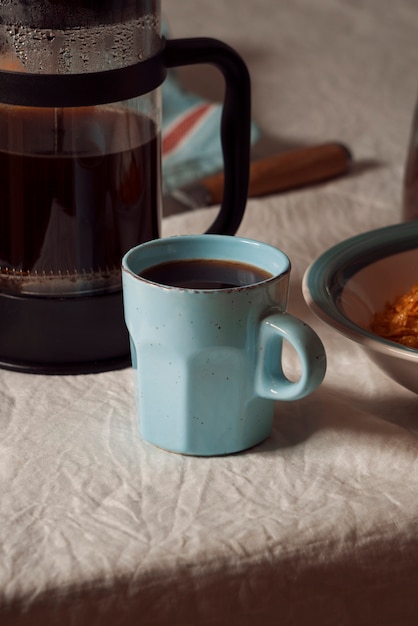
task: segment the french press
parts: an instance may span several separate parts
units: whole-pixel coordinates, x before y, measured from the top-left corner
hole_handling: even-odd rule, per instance
[[[123,317],[120,262],[124,253],[134,245],[160,236],[161,206],[161,85],[170,67],[192,64],[213,64],[224,74],[225,86],[221,131],[225,179],[223,202],[209,233],[235,234],[245,209],[248,180],[250,135],[250,83],[247,69],[241,57],[227,45],[213,38],[165,39],[161,34],[161,9],[159,0],[5,0],[0,5],[0,367],[39,373],[71,373],[103,371],[129,365],[129,340]]]

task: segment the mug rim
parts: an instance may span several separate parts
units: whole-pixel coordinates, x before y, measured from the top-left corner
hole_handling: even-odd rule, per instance
[[[170,290],[193,292],[215,292],[236,291],[252,289],[269,283],[288,274],[291,268],[290,258],[280,249],[267,243],[254,239],[233,235],[211,234],[190,234],[188,235],[175,235],[151,240],[140,244],[127,251],[122,258],[122,271],[140,282]],[[172,261],[188,259],[211,259],[241,263],[245,263],[261,269],[271,274],[271,276],[263,280],[226,289],[212,288],[199,288],[181,287],[155,282],[141,276],[140,272],[157,265]],[[268,254],[269,264],[266,259],[259,258],[260,250]],[[244,256],[243,250],[251,253],[250,257]],[[167,250],[165,255],[157,254],[163,249]],[[223,254],[215,253],[216,246]],[[177,251],[179,245],[181,246],[182,254]],[[138,259],[145,261],[138,264]],[[233,247],[235,254],[231,251]],[[143,255],[149,253],[148,257]],[[236,253],[240,249],[240,254]]]

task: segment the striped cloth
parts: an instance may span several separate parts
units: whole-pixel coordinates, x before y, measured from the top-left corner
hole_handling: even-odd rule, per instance
[[[163,109],[162,144],[163,191],[166,192],[223,169],[223,163],[220,134],[222,104],[207,101],[192,93],[183,90],[177,79],[175,70],[170,70],[162,88]],[[253,123],[252,130],[252,142],[258,138],[258,130]]]

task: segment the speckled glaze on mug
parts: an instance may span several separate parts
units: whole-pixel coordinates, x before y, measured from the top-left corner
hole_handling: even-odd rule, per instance
[[[143,439],[166,450],[192,455],[223,455],[247,449],[263,441],[271,432],[275,400],[289,401],[301,398],[313,392],[322,382],[326,367],[325,350],[316,333],[302,321],[286,313],[290,268],[289,258],[281,251],[259,241],[223,235],[187,235],[155,240],[135,247],[123,257],[122,268],[125,320],[130,335],[140,432]],[[191,289],[161,285],[145,279],[138,275],[147,268],[160,263],[188,259],[213,259],[251,264],[269,273],[272,277],[257,283],[229,289]],[[282,339],[289,341],[296,351],[301,362],[301,375],[298,381],[287,380],[282,367]]]

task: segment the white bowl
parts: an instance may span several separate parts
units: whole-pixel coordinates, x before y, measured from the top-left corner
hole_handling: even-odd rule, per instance
[[[407,292],[414,284],[418,283],[418,221],[394,225],[363,233],[342,242],[329,249],[308,267],[303,278],[303,295],[308,305],[319,318],[347,337],[361,344],[368,356],[390,377],[411,391],[418,393],[418,350],[410,348],[380,337],[369,329],[374,313],[384,310],[386,303]]]

